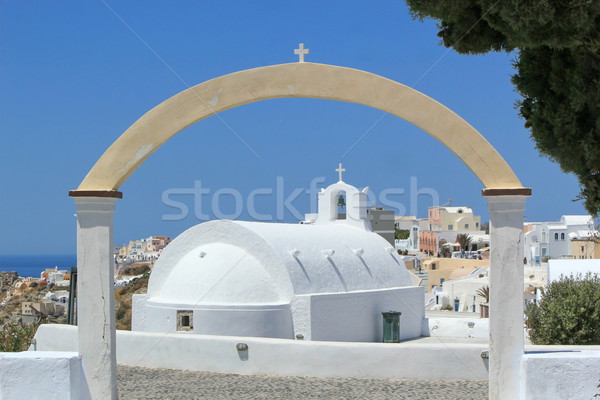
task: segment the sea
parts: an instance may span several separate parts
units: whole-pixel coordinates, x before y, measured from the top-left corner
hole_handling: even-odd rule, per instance
[[[76,266],[76,255],[0,255],[0,271],[16,271],[20,277],[37,277],[39,278],[42,271],[48,268],[58,267],[59,270],[66,270],[70,271],[70,268]]]

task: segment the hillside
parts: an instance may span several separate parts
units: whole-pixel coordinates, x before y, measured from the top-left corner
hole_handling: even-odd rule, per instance
[[[132,294],[145,294],[147,291],[148,282],[150,274],[147,271],[142,277],[133,279],[128,285],[115,290],[116,310],[116,328],[120,330],[131,330],[132,300]]]

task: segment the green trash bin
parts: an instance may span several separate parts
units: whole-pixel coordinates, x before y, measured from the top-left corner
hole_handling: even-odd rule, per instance
[[[391,311],[386,312],[382,312],[383,320],[383,343],[400,343],[400,330],[399,319],[402,312]]]

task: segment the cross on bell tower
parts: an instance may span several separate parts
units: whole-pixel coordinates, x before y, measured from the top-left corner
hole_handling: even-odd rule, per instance
[[[342,173],[347,170],[344,168],[342,168],[342,163],[339,163],[339,167],[335,170],[339,173],[339,181],[342,182]]]

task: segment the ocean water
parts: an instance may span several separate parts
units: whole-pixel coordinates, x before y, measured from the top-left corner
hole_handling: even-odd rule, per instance
[[[70,270],[70,268],[76,266],[76,255],[0,255],[0,271],[16,271],[20,277],[40,277],[40,273],[47,268],[51,268],[58,267],[59,270]]]

